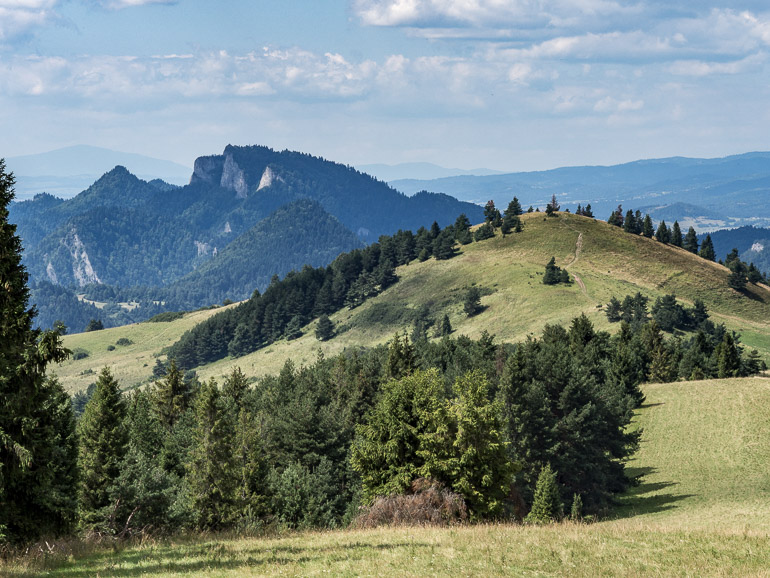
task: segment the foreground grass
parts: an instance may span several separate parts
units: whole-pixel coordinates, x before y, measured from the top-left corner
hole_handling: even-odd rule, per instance
[[[645,385],[646,403],[637,413],[634,427],[644,428],[641,449],[629,465],[632,475],[643,474],[642,483],[624,496],[612,519],[588,525],[567,523],[535,528],[513,524],[434,528],[391,528],[297,533],[259,538],[219,538],[179,539],[127,547],[119,551],[74,545],[81,551],[44,558],[24,558],[0,568],[0,574],[11,576],[45,575],[67,577],[114,576],[176,576],[183,575],[242,576],[276,574],[295,576],[464,575],[647,576],[770,576],[770,417],[770,378],[751,378]]]
[[[183,575],[242,576],[273,574],[296,576],[332,575],[336,576],[517,575],[601,576],[701,576],[710,575],[731,576],[764,575],[770,566],[770,539],[766,536],[738,535],[676,531],[666,532],[647,530],[636,526],[559,524],[545,527],[525,527],[513,525],[492,525],[443,529],[433,528],[387,528],[374,530],[295,534],[285,537],[257,539],[232,539],[191,542],[169,542],[127,549],[119,553],[99,552],[80,559],[32,569],[6,568],[8,576],[42,575],[78,578],[97,576],[179,576]]]

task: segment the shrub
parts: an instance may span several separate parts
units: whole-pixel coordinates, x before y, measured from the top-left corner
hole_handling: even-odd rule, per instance
[[[120,338],[116,341],[116,345],[121,346],[128,346],[133,344],[133,341],[127,338],[123,337],[121,338]]]
[[[86,358],[89,357],[90,353],[86,350],[81,348],[77,348],[73,350],[72,355],[72,359],[75,360],[81,360]]]
[[[107,351],[114,351],[116,349],[115,345],[110,344],[110,345],[107,346]]]
[[[436,481],[424,478],[419,478],[413,481],[407,493],[377,498],[372,505],[363,509],[352,525],[358,528],[371,528],[383,525],[436,525],[443,526],[465,522],[468,518],[467,506],[462,496],[451,491]]]

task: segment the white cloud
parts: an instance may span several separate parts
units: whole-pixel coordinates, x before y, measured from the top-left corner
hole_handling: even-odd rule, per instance
[[[118,10],[122,9],[155,4],[176,4],[178,0],[101,0],[101,4],[108,8]]]
[[[0,0],[0,43],[12,41],[27,34],[49,22],[56,17],[54,10],[58,0]]]

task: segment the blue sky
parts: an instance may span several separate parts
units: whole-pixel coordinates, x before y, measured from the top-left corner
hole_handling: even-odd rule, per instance
[[[579,164],[605,164],[663,156],[718,156],[770,148],[770,6],[761,1],[471,0],[221,0],[0,0],[0,157],[32,154],[75,144],[88,144],[191,164],[196,156],[219,153],[226,144],[256,144],[300,150],[349,164],[425,161],[460,168],[486,167],[504,170],[532,170]]]

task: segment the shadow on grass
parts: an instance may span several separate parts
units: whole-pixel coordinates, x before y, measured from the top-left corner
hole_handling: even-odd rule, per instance
[[[100,575],[121,577],[148,576],[157,574],[182,573],[193,575],[209,574],[213,571],[243,570],[248,573],[264,574],[290,564],[303,565],[316,562],[331,563],[379,556],[379,552],[384,550],[429,548],[430,544],[414,542],[383,544],[375,544],[359,542],[324,546],[308,546],[276,545],[273,540],[263,542],[255,538],[253,547],[233,548],[228,545],[228,540],[198,544],[184,544],[119,552],[106,551],[73,561],[64,561],[60,564],[53,564],[48,568],[5,574],[14,577],[38,576],[42,571],[47,576],[56,576],[76,578],[89,578]]]
[[[627,475],[638,481],[638,485],[631,488],[619,498],[618,505],[613,512],[612,519],[623,519],[641,515],[657,513],[673,509],[678,502],[694,496],[693,494],[679,494],[668,492],[663,493],[662,491],[677,486],[678,482],[669,481],[645,482],[645,477],[656,472],[656,468],[648,467],[642,468],[627,468]]]

